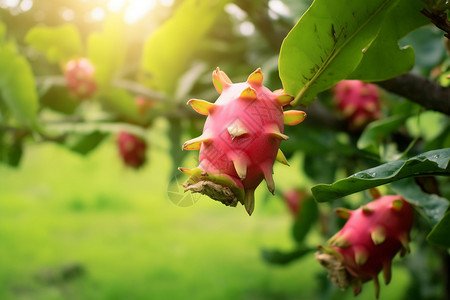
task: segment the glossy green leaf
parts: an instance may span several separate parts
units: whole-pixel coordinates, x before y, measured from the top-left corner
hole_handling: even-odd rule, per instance
[[[341,1],[325,0],[316,0],[287,36],[282,44],[279,61],[280,77],[286,92],[296,96],[293,105],[302,104],[309,105],[318,93],[329,88],[352,73],[363,57],[364,53],[376,37],[385,15],[398,0],[382,0],[360,1],[345,0]]]
[[[66,24],[55,27],[37,26],[29,30],[25,38],[26,43],[38,50],[44,53],[49,61],[55,63],[63,63],[74,57],[83,55],[82,54],[83,47],[80,34],[77,28],[72,24]]]
[[[388,79],[405,73],[409,71],[413,68],[415,61],[415,56],[413,48],[408,46],[400,48],[398,43],[400,39],[413,30],[430,22],[424,15],[420,13],[424,6],[423,2],[418,0],[399,0],[386,17],[383,23],[379,34],[367,51],[364,55],[359,65],[348,77],[350,79],[357,79],[367,81],[379,81]]]
[[[430,194],[423,192],[420,186],[415,182],[413,178],[407,178],[402,180],[391,183],[391,188],[409,202],[415,205],[421,209],[423,215],[429,222],[431,226],[435,226],[442,218],[444,214],[450,203],[448,200],[435,194]]]
[[[14,115],[20,122],[26,126],[35,128],[37,126],[36,117],[38,109],[38,98],[33,73],[30,65],[26,59],[21,55],[17,53],[14,43],[6,43],[4,44],[0,44],[0,86],[1,97],[8,108],[12,111]]]
[[[292,229],[293,236],[297,243],[302,243],[313,225],[317,219],[318,215],[318,209],[317,204],[314,200],[314,198],[310,196],[303,202],[300,209],[299,208],[299,213],[295,220]]]
[[[265,261],[272,264],[283,265],[285,265],[291,262],[301,258],[307,254],[311,252],[316,250],[316,248],[300,247],[299,248],[291,251],[284,251],[276,250],[262,249],[262,256]]]
[[[95,77],[98,85],[101,88],[109,85],[111,80],[117,73],[124,63],[126,52],[126,42],[125,26],[122,14],[111,14],[105,21],[102,31],[89,35],[87,45],[87,56],[95,68]]]
[[[448,211],[441,220],[433,229],[429,234],[427,237],[428,242],[432,243],[433,244],[450,248],[450,236],[449,232],[450,224],[450,211]]]
[[[334,200],[348,195],[374,187],[396,181],[404,178],[422,175],[446,175],[450,176],[450,148],[446,148],[427,152],[410,158],[394,161],[369,169],[356,173],[351,176],[337,181],[332,184],[319,184],[312,187],[312,191],[313,195],[317,201],[321,202]]]
[[[378,120],[370,123],[364,130],[359,139],[357,143],[358,148],[375,154],[379,154],[379,150],[378,145],[380,145],[381,141],[392,132],[398,129],[405,122],[409,115],[395,115],[389,117]]]
[[[162,91],[168,95],[172,96],[175,94],[179,79],[189,66],[193,55],[198,50],[198,46],[207,33],[213,25],[217,17],[223,10],[224,4],[229,1],[225,0],[202,1],[196,0],[185,0],[178,8],[173,17],[151,34],[145,42],[143,57],[141,65],[143,71],[147,73],[148,77],[146,83],[151,87]]]

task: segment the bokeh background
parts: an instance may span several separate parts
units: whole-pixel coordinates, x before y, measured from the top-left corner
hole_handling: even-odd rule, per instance
[[[186,179],[177,169],[178,165],[190,168],[197,166],[197,152],[181,151],[182,142],[200,134],[204,119],[184,104],[192,97],[214,101],[217,96],[210,74],[218,65],[235,82],[242,81],[259,66],[263,69],[265,85],[274,90],[282,87],[278,74],[278,57],[282,40],[313,1],[306,0],[208,1],[186,0],[69,0],[0,0],[0,21],[4,26],[7,38],[29,62],[36,82],[40,105],[39,118],[46,134],[36,134],[1,123],[0,206],[0,299],[262,299],[353,299],[352,290],[340,291],[329,283],[326,272],[314,259],[313,250],[342,225],[330,212],[338,205],[357,206],[371,198],[366,192],[333,203],[321,205],[300,243],[294,226],[296,219],[282,195],[290,189],[307,190],[315,183],[328,183],[380,163],[374,156],[357,150],[355,144],[363,129],[349,128],[333,101],[331,90],[318,95],[322,104],[309,109],[310,120],[287,132],[292,138],[281,146],[292,166],[276,164],[273,170],[277,192],[272,197],[263,184],[256,190],[256,210],[250,218],[242,207],[230,208],[203,196],[188,196],[181,204],[176,183]],[[406,111],[414,113],[403,118],[401,128],[391,129],[381,140],[384,158],[391,158],[405,150],[414,140],[413,154],[427,148],[449,148],[449,117],[436,112],[423,113],[419,106],[380,89],[383,116],[395,116]],[[382,287],[383,299],[411,299],[412,295],[427,299],[441,299],[444,294],[440,255],[442,251],[422,248],[426,236],[416,229],[411,251],[417,255],[407,259],[406,266],[395,259],[392,283]],[[423,26],[400,41],[401,45],[412,45],[416,53],[415,73],[427,76],[438,76],[447,56],[441,32],[432,26]],[[97,90],[92,99],[81,101],[67,91],[64,79],[65,62],[73,57],[88,57],[96,69]],[[133,169],[123,161],[117,145],[120,131],[129,131],[146,141],[145,164]],[[366,284],[360,299],[373,299],[374,286]],[[67,28],[59,33],[37,32],[36,28]],[[144,114],[139,106],[138,96],[145,97]],[[0,114],[0,121],[6,120],[6,114]]]

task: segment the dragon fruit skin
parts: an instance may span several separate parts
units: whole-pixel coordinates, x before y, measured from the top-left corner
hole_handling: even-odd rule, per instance
[[[413,224],[413,210],[410,204],[400,196],[381,196],[381,197],[353,211],[341,208],[336,210],[338,215],[348,220],[342,229],[328,241],[326,247],[319,246],[320,251],[316,253],[316,257],[320,263],[328,269],[330,278],[334,284],[343,289],[351,285],[353,287],[355,296],[361,292],[363,283],[373,279],[375,286],[377,299],[379,294],[378,274],[382,269],[386,285],[391,281],[391,262],[395,255],[400,251],[402,257],[408,251],[409,233]]]
[[[137,169],[144,165],[146,161],[147,142],[141,138],[128,132],[122,131],[118,135],[117,140],[117,144],[119,151],[119,153],[125,165],[133,168]]]
[[[286,164],[288,163],[279,148],[281,141],[289,138],[283,134],[284,124],[294,125],[303,121],[306,115],[303,111],[283,111],[282,107],[292,101],[293,97],[284,93],[280,90],[273,92],[262,85],[263,78],[262,71],[258,69],[250,75],[246,82],[233,84],[226,74],[218,68],[213,73],[213,82],[217,90],[221,95],[214,104],[203,100],[193,99],[187,102],[199,113],[208,116],[205,122],[203,132],[201,136],[184,143],[183,149],[190,150],[200,150],[198,168],[191,169],[179,168],[182,172],[190,176],[189,180],[185,186],[186,191],[198,192],[204,194],[229,206],[236,206],[238,201],[244,205],[249,215],[253,212],[254,205],[254,191],[264,178],[270,192],[274,193],[273,164],[276,159]]]
[[[381,113],[380,112],[379,94],[378,89],[375,85],[358,80],[342,80],[334,87],[333,92],[337,103],[337,107],[348,121],[350,126],[355,129],[362,128],[367,124],[372,121],[380,118]]]
[[[76,97],[82,100],[90,98],[94,94],[97,89],[97,86],[94,74],[95,74],[95,69],[91,62],[86,58],[77,58],[69,61],[65,66],[64,73],[68,90]]]

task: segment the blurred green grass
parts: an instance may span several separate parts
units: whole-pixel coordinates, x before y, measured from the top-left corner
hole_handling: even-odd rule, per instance
[[[261,248],[290,248],[295,247],[290,237],[290,216],[281,200],[272,197],[267,201],[259,201],[252,217],[247,216],[243,207],[228,208],[203,196],[195,205],[185,208],[179,207],[170,202],[167,196],[168,179],[173,168],[168,152],[169,145],[165,132],[168,124],[161,120],[149,131],[148,138],[150,145],[149,164],[139,171],[127,170],[120,161],[112,138],[91,154],[83,157],[53,144],[30,145],[19,170],[0,166],[0,299],[233,299],[320,299],[318,274],[325,274],[312,255],[285,267],[267,265],[260,257]],[[298,172],[283,166],[275,168],[275,179],[280,189],[296,182],[308,182]],[[54,273],[70,265],[82,268],[83,274],[70,280],[51,279]],[[394,281],[406,284],[409,278],[401,270],[394,270]],[[195,154],[187,158],[183,166],[195,167]],[[258,190],[257,198],[264,198],[266,188],[262,185]],[[389,288],[390,294],[397,292],[392,282]],[[363,293],[373,293],[371,285]],[[349,295],[349,291],[339,296]]]

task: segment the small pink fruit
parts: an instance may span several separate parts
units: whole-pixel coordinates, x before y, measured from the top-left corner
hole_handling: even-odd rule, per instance
[[[226,74],[218,68],[213,72],[213,83],[220,96],[215,103],[194,99],[188,101],[195,111],[208,116],[205,122],[202,135],[184,143],[183,149],[190,150],[200,150],[198,167],[194,169],[179,168],[182,172],[190,176],[185,187],[186,191],[198,192],[206,195],[229,206],[236,206],[238,202],[244,205],[250,216],[254,208],[254,191],[264,178],[270,192],[274,194],[273,164],[276,159],[287,164],[285,157],[279,149],[280,142],[289,138],[283,134],[284,124],[294,125],[303,121],[306,115],[303,111],[283,111],[282,107],[292,101],[293,97],[281,91],[272,92],[262,84],[263,74],[259,68],[249,76],[246,82],[233,84]]]
[[[361,292],[363,283],[373,279],[375,286],[377,299],[379,294],[378,274],[382,269],[386,285],[391,281],[391,262],[395,255],[400,251],[402,257],[409,249],[409,233],[413,224],[413,210],[410,204],[400,196],[381,196],[381,197],[353,211],[342,208],[337,209],[336,213],[347,221],[343,228],[328,241],[326,246],[319,246],[320,251],[316,253],[317,260],[328,269],[330,279],[337,286],[342,289],[353,286],[355,296]]]
[[[290,211],[294,217],[297,217],[301,212],[301,208],[305,200],[307,199],[308,195],[306,191],[304,190],[296,189],[292,189],[283,193],[283,198],[285,201]]]
[[[332,89],[339,110],[349,123],[352,128],[356,129],[360,129],[372,121],[380,118],[380,113],[379,94],[378,89],[375,85],[357,80],[342,80]]]
[[[146,157],[147,143],[141,138],[135,135],[123,131],[118,134],[117,143],[120,155],[123,161],[126,165],[137,169],[143,165],[146,161]]]
[[[137,96],[135,99],[136,106],[138,107],[138,112],[141,117],[145,117],[148,112],[155,106],[155,102],[143,96]]]
[[[97,89],[96,81],[94,76],[95,68],[87,58],[80,58],[71,60],[66,64],[65,69],[65,77],[67,86],[70,92],[76,97],[80,99],[85,99],[89,98],[94,94]]]

